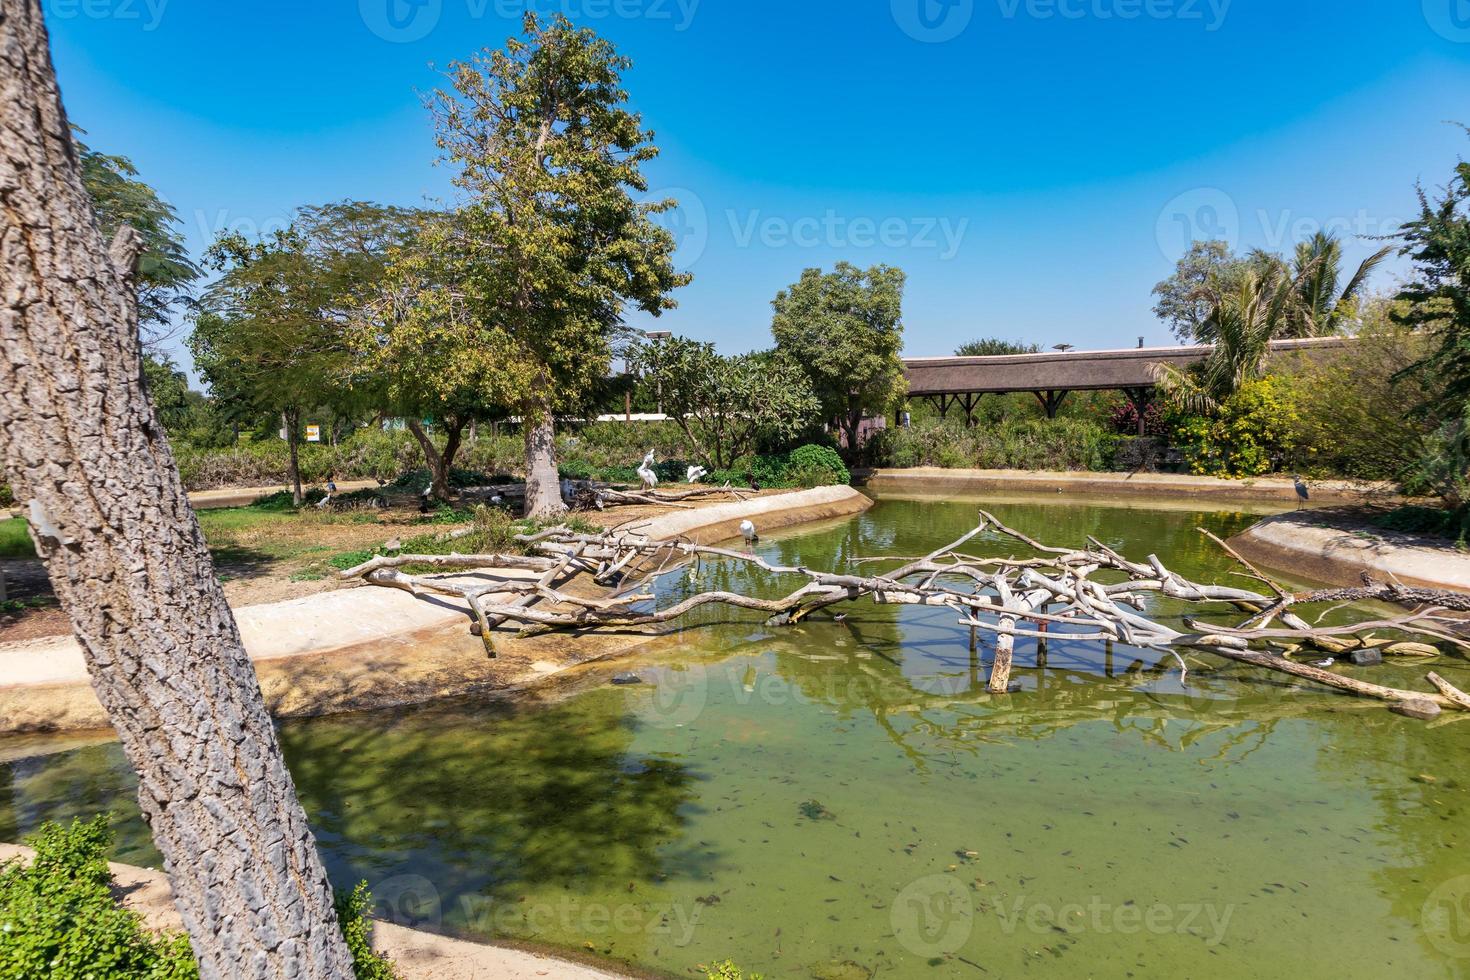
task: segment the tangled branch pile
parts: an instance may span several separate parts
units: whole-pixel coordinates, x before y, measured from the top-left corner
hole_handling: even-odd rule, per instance
[[[869,575],[825,572],[803,567],[775,565],[756,555],[679,540],[657,540],[622,529],[583,535],[562,527],[518,538],[532,556],[472,555],[379,557],[341,574],[375,585],[463,598],[469,605],[490,656],[495,655],[490,632],[507,623],[520,624],[522,635],[614,627],[647,627],[671,623],[706,605],[719,604],[766,613],[769,626],[792,625],[823,609],[868,597],[881,604],[919,604],[953,608],[971,630],[995,634],[996,652],[988,686],[996,694],[1008,692],[1016,637],[1112,642],[1166,652],[1201,651],[1359,695],[1382,699],[1415,716],[1433,715],[1441,709],[1470,710],[1470,697],[1436,674],[1427,674],[1435,692],[1399,690],[1289,659],[1310,650],[1334,658],[1357,653],[1359,662],[1372,663],[1384,656],[1435,656],[1439,651],[1424,640],[1470,649],[1456,629],[1464,624],[1451,613],[1470,613],[1470,595],[1373,583],[1357,588],[1291,594],[1210,535],[1264,591],[1192,582],[1169,570],[1156,556],[1134,562],[1091,536],[1081,550],[1045,546],[982,511],[980,525],[956,541],[921,558],[869,558],[853,565],[895,564],[890,571]],[[687,569],[695,583],[704,561],[734,561],[764,572],[806,580],[783,598],[763,599],[722,591],[700,592],[664,609],[655,609],[652,586],[659,577]],[[1368,600],[1387,602],[1407,609],[1406,614],[1329,627],[1311,625],[1298,614],[1300,607],[1331,603],[1335,606]],[[469,582],[401,571],[410,565],[446,569],[517,569],[541,573],[535,578]],[[978,557],[963,551],[970,542],[985,534],[1005,536],[1032,551],[1030,557]],[[1162,596],[1190,607],[1179,629],[1148,615],[1148,596]],[[567,589],[574,577],[586,574],[604,593],[592,597]],[[1233,625],[1210,624],[1199,618],[1212,612],[1245,616]]]

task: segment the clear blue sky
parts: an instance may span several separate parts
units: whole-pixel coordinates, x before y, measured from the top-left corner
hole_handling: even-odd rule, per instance
[[[717,342],[727,353],[769,345],[770,298],[809,266],[887,262],[908,270],[907,351],[914,356],[948,353],[965,339],[994,335],[1097,348],[1169,341],[1151,312],[1150,288],[1168,273],[1189,238],[1226,234],[1240,246],[1282,250],[1323,224],[1346,232],[1354,262],[1414,209],[1414,183],[1441,184],[1470,141],[1444,120],[1470,120],[1470,4],[1462,0],[833,0],[533,0],[537,11],[560,11],[610,37],[635,63],[625,82],[664,153],[650,169],[653,186],[680,196],[681,259],[697,278],[657,327]],[[257,230],[282,225],[296,206],[352,197],[411,205],[450,194],[417,93],[436,85],[439,66],[516,32],[526,0],[45,0],[65,102],[96,148],[128,155],[181,213],[196,251],[220,229]]]

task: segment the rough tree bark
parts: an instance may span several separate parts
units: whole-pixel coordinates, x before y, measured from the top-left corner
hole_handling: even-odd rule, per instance
[[[282,424],[285,431],[288,445],[288,483],[291,488],[294,506],[300,507],[306,502],[300,473],[299,450],[300,416],[299,410],[289,409],[282,412]]]
[[[431,494],[436,499],[447,503],[451,498],[450,473],[460,448],[466,422],[454,417],[448,417],[443,420],[446,436],[446,444],[441,453],[418,419],[412,418],[407,419],[407,426],[419,443],[424,455],[431,477]]]
[[[0,458],[18,499],[27,505],[33,538],[83,649],[94,686],[140,779],[140,803],[169,872],[180,911],[205,978],[347,978],[353,968],[332,907],[332,893],[257,684],[142,379],[135,294],[131,282],[139,238],[124,228],[109,250],[91,213],[52,66],[39,0],[0,0],[0,264],[0,373]]]
[[[554,439],[555,435],[554,419],[549,403],[543,401],[528,407],[523,423],[527,466],[527,478],[525,512],[527,517],[542,519],[554,518],[566,513],[566,506],[562,499],[559,475],[555,457]]]

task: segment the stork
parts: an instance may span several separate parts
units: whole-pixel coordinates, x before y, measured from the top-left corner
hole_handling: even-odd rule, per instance
[[[686,483],[693,484],[698,482],[710,472],[703,466],[692,465],[688,467],[686,478]]]
[[[748,519],[741,522],[739,529],[742,536],[747,544],[752,544],[759,541],[758,534],[755,525]]]
[[[642,482],[642,489],[646,491],[656,488],[659,481],[657,475],[653,469],[655,458],[655,452],[651,449],[636,470]]]

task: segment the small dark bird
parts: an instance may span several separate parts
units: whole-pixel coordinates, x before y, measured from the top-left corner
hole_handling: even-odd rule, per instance
[[[745,478],[751,489],[758,492],[762,490],[762,487],[760,486],[753,473],[747,471]]]
[[[1294,479],[1294,485],[1296,493],[1299,499],[1299,510],[1301,504],[1309,502],[1310,498],[1309,490],[1306,484],[1300,475],[1296,475]]]

